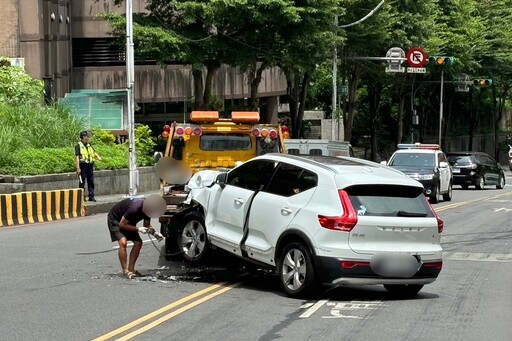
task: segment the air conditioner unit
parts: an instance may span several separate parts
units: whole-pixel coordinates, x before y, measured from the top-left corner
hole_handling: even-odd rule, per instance
[[[19,67],[23,69],[25,69],[25,58],[10,58],[11,66],[15,66]]]

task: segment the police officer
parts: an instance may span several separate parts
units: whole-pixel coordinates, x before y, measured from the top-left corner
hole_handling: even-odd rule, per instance
[[[101,157],[96,153],[94,149],[91,145],[89,141],[91,136],[90,132],[86,131],[82,131],[80,134],[80,142],[75,146],[76,164],[76,172],[79,177],[79,188],[85,188],[85,183],[87,180],[88,189],[88,193],[89,201],[96,201],[94,191],[94,176],[93,178],[94,162],[96,160],[101,160]]]

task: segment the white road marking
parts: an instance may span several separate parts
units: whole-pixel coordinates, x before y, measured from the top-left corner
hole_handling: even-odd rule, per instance
[[[308,318],[319,309],[329,301],[327,300],[319,300],[306,311],[301,315],[300,314],[299,318]]]
[[[512,208],[495,208],[494,207],[493,212],[497,213],[495,212],[499,212],[503,211],[508,212],[512,211]]]
[[[482,253],[458,252],[443,252],[443,259],[448,260],[474,261],[501,262],[512,262],[512,254],[504,254]]]

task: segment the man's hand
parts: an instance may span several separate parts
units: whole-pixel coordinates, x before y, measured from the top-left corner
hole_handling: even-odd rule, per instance
[[[148,228],[144,227],[138,227],[137,229],[139,233],[145,234],[148,233]]]
[[[148,233],[153,235],[155,232],[155,231],[152,227],[148,227]]]
[[[76,169],[76,174],[79,175],[81,174],[81,169],[79,168]]]

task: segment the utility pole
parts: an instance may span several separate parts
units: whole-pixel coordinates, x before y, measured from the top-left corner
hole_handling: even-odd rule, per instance
[[[127,84],[127,101],[128,117],[129,149],[129,196],[137,196],[138,179],[138,175],[136,159],[135,139],[134,118],[134,91],[133,87],[134,83],[134,54],[133,31],[133,11],[132,0],[126,0],[126,62]]]
[[[441,76],[440,95],[440,101],[439,120],[439,139],[438,143],[441,148],[442,134],[442,130],[443,110],[443,96],[444,90],[443,92],[444,78],[444,71],[442,68],[441,72]]]
[[[337,116],[337,47],[335,43],[334,48],[333,59],[332,82],[332,103],[331,126],[331,140],[336,141],[336,128],[335,124],[338,125],[339,119]],[[334,25],[337,30],[338,24],[338,15],[335,15]]]

